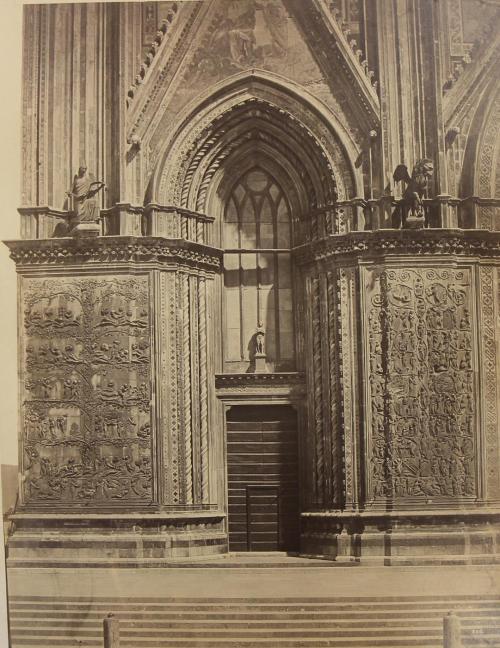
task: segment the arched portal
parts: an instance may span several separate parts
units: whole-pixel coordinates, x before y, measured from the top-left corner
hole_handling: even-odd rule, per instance
[[[294,251],[323,236],[321,225],[326,213],[333,214],[336,201],[352,198],[360,192],[360,178],[348,153],[350,143],[333,128],[334,118],[327,120],[318,106],[303,100],[281,84],[252,76],[241,78],[206,98],[185,117],[165,148],[161,163],[151,181],[149,200],[187,214],[210,219],[199,242],[222,250],[222,262],[209,303],[213,341],[216,396],[208,415],[219,434],[222,451],[211,460],[222,464],[215,469],[225,477],[220,483],[229,518],[228,532],[238,548],[297,549],[297,513],[300,500],[310,502],[312,495],[306,492],[315,461],[309,441],[312,415],[306,396],[306,375],[312,376],[312,356],[309,338],[312,319],[307,293],[311,287],[294,261]],[[276,512],[258,511],[256,521],[252,518],[261,496],[271,498]],[[256,542],[254,525],[268,525],[265,542]],[[181,234],[190,239],[189,227]],[[290,405],[295,408],[293,416],[289,415]],[[289,519],[282,516],[288,509]]]
[[[266,143],[272,152],[293,165],[297,171],[304,169],[303,181],[313,189],[304,208],[324,206],[337,195],[341,198],[351,198],[362,193],[362,175],[353,162],[360,153],[350,135],[330,109],[303,88],[298,89],[293,83],[275,74],[254,69],[249,73],[235,75],[218,86],[209,94],[201,96],[181,113],[169,133],[164,133],[162,150],[157,154],[158,163],[148,189],[148,199],[159,204],[170,205],[206,212],[214,208],[210,203],[210,195],[220,182],[220,169],[228,170],[228,161],[246,146],[264,150]]]

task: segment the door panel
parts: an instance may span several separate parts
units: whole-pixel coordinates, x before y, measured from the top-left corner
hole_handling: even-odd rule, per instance
[[[229,532],[230,550],[235,551],[255,551],[294,550],[298,549],[298,485],[297,428],[295,411],[287,406],[238,406],[231,408],[227,416],[228,505]]]

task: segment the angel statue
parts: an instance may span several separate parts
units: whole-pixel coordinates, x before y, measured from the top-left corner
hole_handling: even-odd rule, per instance
[[[434,170],[434,165],[432,160],[425,158],[418,161],[414,166],[410,177],[407,166],[403,164],[398,165],[394,171],[393,178],[395,182],[404,181],[407,185],[402,197],[392,215],[392,224],[394,228],[412,228],[417,229],[428,225],[428,219],[424,207],[423,198],[429,182]]]
[[[78,173],[74,176],[72,188],[68,195],[72,197],[74,210],[74,225],[81,223],[94,223],[98,221],[99,217],[99,207],[96,198],[97,193],[105,187],[105,183],[96,180],[92,174],[88,173],[86,164],[82,163],[79,168]]]

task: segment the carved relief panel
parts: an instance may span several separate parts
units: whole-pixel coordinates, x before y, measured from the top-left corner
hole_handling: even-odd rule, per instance
[[[150,349],[149,289],[147,277],[123,276],[111,279],[102,277],[42,279],[23,279],[23,320],[22,324],[24,358],[22,388],[23,499],[26,504],[112,505],[124,502],[147,503],[153,501],[152,472]]]
[[[368,475],[368,499],[405,498],[471,498],[477,495],[477,428],[474,377],[476,368],[473,339],[473,312],[471,300],[471,273],[469,269],[440,269],[421,268],[412,270],[392,269],[365,271],[364,278],[367,333],[367,363]]]

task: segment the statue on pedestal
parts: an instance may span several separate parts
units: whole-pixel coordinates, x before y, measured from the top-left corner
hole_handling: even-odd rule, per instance
[[[255,341],[256,345],[255,353],[256,357],[265,357],[265,349],[264,344],[265,336],[265,332],[261,324],[259,324],[256,333]]]
[[[255,347],[254,359],[255,363],[255,373],[267,373],[266,360],[267,360],[265,350],[265,331],[261,323],[259,323],[256,331],[254,339]]]
[[[429,225],[423,201],[424,194],[428,186],[429,180],[432,176],[434,169],[434,165],[432,160],[425,158],[418,161],[413,168],[411,178],[406,166],[402,164],[398,165],[394,171],[393,178],[395,182],[404,181],[407,185],[402,198],[393,213],[392,218],[393,227],[405,229],[418,229]]]
[[[74,229],[88,229],[90,225],[93,230],[99,219],[99,206],[96,197],[99,191],[105,187],[105,183],[96,180],[94,176],[88,172],[87,165],[83,162],[78,169],[78,173],[74,176],[72,188],[68,195],[73,199],[73,217],[71,223]],[[81,228],[82,223],[87,225],[82,228]]]

